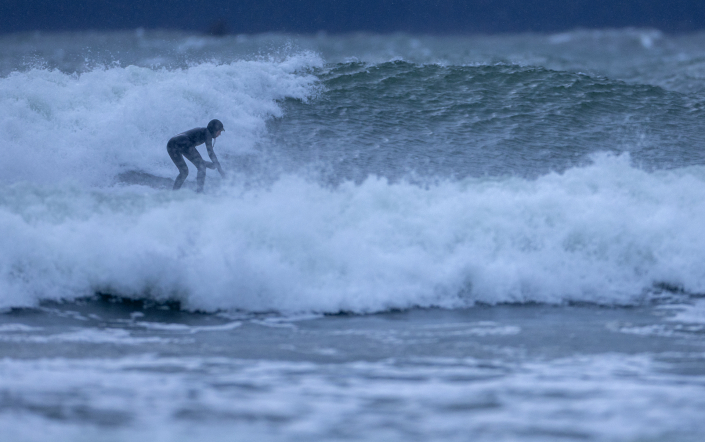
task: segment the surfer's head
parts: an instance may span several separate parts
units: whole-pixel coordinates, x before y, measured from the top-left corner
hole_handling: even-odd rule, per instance
[[[214,138],[219,136],[222,131],[224,131],[224,128],[222,122],[216,119],[213,119],[208,123],[207,128],[211,134]]]

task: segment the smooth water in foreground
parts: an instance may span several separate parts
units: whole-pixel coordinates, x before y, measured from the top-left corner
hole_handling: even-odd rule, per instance
[[[2,441],[313,441],[701,441],[705,434],[705,235],[705,134],[705,34],[669,36],[650,30],[577,31],[562,34],[447,37],[398,35],[236,36],[214,39],[185,33],[137,32],[2,36],[0,40],[0,130],[5,133],[0,178],[0,429]],[[227,129],[214,147],[229,177],[207,176],[205,194],[169,190],[177,171],[166,154],[166,141],[178,132],[205,124],[218,117]]]

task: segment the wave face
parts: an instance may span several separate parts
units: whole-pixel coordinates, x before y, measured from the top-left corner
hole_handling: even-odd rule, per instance
[[[467,307],[477,303],[578,302],[629,306],[649,301],[664,286],[692,293],[705,292],[704,248],[699,222],[705,212],[702,121],[705,96],[697,84],[702,36],[672,38],[648,31],[573,33],[550,36],[419,38],[407,36],[294,37],[277,35],[218,40],[142,31],[128,34],[5,37],[0,43],[4,55],[0,80],[0,119],[5,136],[0,176],[0,308],[35,306],[45,300],[71,300],[99,293],[159,301],[177,300],[187,309],[207,311],[363,313],[417,307]],[[167,140],[178,132],[206,124],[212,118],[222,119],[226,128],[215,149],[230,175],[227,181],[208,175],[206,196],[168,190],[177,171],[164,151]],[[653,55],[675,50],[681,51],[681,58],[663,57],[656,67]],[[83,60],[89,40],[96,60]]]
[[[320,75],[324,91],[315,104],[293,100],[283,103],[287,118],[271,121],[269,135],[281,161],[301,167],[316,161],[323,163],[328,177],[333,182],[345,179],[363,181],[370,173],[395,179],[412,175],[425,178],[511,175],[535,178],[550,172],[586,164],[589,156],[597,152],[630,153],[635,162],[648,169],[686,166],[705,162],[702,150],[694,147],[705,142],[701,129],[703,96],[687,95],[647,84],[633,84],[598,76],[504,63],[474,66],[450,66],[393,61],[375,64],[352,62],[332,65]]]

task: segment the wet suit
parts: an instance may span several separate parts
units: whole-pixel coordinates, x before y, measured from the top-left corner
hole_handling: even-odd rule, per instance
[[[177,135],[170,139],[167,145],[167,150],[171,158],[179,170],[179,174],[175,181],[173,188],[175,190],[180,189],[189,173],[188,167],[183,157],[185,157],[195,165],[197,169],[197,192],[202,193],[206,175],[206,168],[217,169],[222,176],[226,177],[213,150],[213,142],[214,138],[210,131],[206,128],[195,128]],[[211,161],[204,161],[195,147],[205,143]]]

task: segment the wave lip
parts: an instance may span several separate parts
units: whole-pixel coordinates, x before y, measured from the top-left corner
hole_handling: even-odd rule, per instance
[[[99,68],[79,74],[69,74],[56,70],[37,68],[0,77],[0,127],[6,135],[0,174],[3,183],[26,182],[51,183],[70,179],[85,185],[107,185],[116,174],[131,170],[147,170],[153,173],[173,174],[173,166],[165,155],[166,142],[175,134],[194,127],[203,127],[210,120],[217,117],[225,123],[228,136],[218,140],[218,152],[225,157],[237,151],[248,151],[261,135],[267,119],[282,115],[277,101],[288,97],[304,100],[316,93],[318,79],[307,71],[321,64],[320,58],[310,53],[301,53],[279,60],[236,61],[226,64],[208,62],[181,69],[153,69],[135,66]]]

